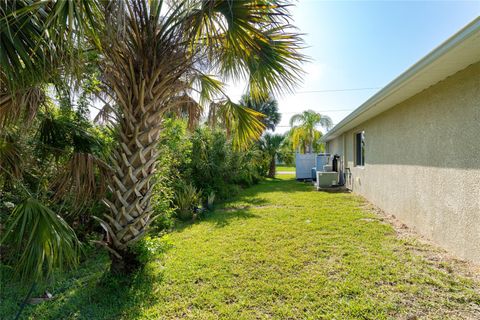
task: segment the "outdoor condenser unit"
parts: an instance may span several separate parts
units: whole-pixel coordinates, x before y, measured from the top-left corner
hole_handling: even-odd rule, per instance
[[[336,172],[327,172],[317,171],[317,177],[316,182],[317,188],[327,188],[338,184],[338,173]]]

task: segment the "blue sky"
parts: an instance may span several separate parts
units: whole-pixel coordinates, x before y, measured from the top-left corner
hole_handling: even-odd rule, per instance
[[[378,88],[384,86],[475,18],[480,15],[480,1],[426,1],[422,2],[406,1],[397,2],[385,1],[372,2],[362,1],[326,1],[300,0],[292,10],[295,24],[305,36],[305,41],[308,48],[304,51],[313,61],[304,66],[306,73],[304,83],[298,88],[297,93],[278,97],[282,121],[276,131],[281,132],[288,130],[288,121],[292,114],[308,109],[312,109],[328,115],[337,123],[372,95],[379,89],[314,93],[301,93],[313,90],[337,90],[363,88]],[[244,89],[243,85],[232,86],[228,92],[233,99],[238,99]]]

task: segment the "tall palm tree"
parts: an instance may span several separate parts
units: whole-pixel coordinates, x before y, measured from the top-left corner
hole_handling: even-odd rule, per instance
[[[258,119],[259,113],[234,103],[224,94],[222,82],[242,78],[248,81],[250,94],[256,99],[270,92],[281,92],[293,89],[301,74],[300,64],[305,58],[300,52],[302,40],[290,23],[289,6],[282,1],[260,0],[193,0],[171,1],[149,0],[107,1],[40,1],[18,0],[15,8],[9,8],[10,12],[17,10],[15,15],[4,14],[0,19],[7,40],[0,53],[2,67],[0,116],[9,110],[15,110],[18,114],[29,105],[14,97],[49,81],[48,76],[38,77],[32,73],[54,70],[59,73],[70,71],[56,57],[70,59],[76,62],[71,64],[74,72],[81,63],[81,47],[99,51],[98,61],[103,85],[114,103],[116,118],[114,122],[118,133],[118,145],[111,160],[113,171],[109,184],[109,195],[104,201],[110,211],[98,219],[106,233],[106,239],[98,242],[109,250],[112,261],[112,271],[121,273],[129,271],[138,261],[129,246],[142,237],[154,218],[150,201],[154,186],[153,175],[158,157],[157,145],[164,115],[181,107],[185,100],[178,97],[200,94],[200,101],[205,103],[220,99],[229,115],[227,126],[235,126],[234,136],[238,148],[244,147],[263,132],[264,126]],[[16,69],[22,70],[20,79],[16,77]],[[26,65],[36,66],[31,74]],[[8,97],[8,109],[3,106]]]
[[[268,157],[269,165],[268,177],[273,178],[275,177],[276,169],[276,158],[282,146],[284,140],[284,136],[280,134],[265,133],[262,137],[259,142],[260,150],[265,153]]]
[[[296,114],[292,116],[290,120],[290,125],[292,126],[291,133],[294,150],[301,146],[306,153],[308,145],[308,152],[314,152],[314,146],[315,142],[319,140],[321,136],[321,132],[315,128],[318,126],[320,126],[328,130],[332,127],[332,121],[330,117],[323,115],[312,110],[306,110],[300,114]]]
[[[259,99],[254,99],[248,94],[244,94],[241,98],[239,104],[245,106],[258,112],[264,115],[261,120],[267,129],[274,131],[276,126],[280,123],[281,119],[281,115],[278,110],[278,103],[276,99],[270,94],[266,96]]]

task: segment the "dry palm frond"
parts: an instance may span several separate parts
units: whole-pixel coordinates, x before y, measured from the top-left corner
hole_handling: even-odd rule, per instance
[[[21,148],[18,142],[12,135],[8,134],[4,134],[3,136],[0,136],[0,175],[5,173],[8,175],[8,179],[12,178],[19,179],[22,177],[22,163]]]
[[[220,116],[221,114],[221,108],[223,104],[218,102],[211,102],[208,109],[207,122],[208,126],[214,129],[219,125],[223,127],[224,127]]]
[[[169,102],[171,110],[180,117],[188,118],[188,129],[192,130],[196,128],[203,114],[203,107],[191,97],[185,94],[180,95],[182,96],[175,97]]]
[[[107,103],[100,109],[97,115],[93,118],[94,123],[105,124],[111,123],[115,121],[116,113],[114,109],[111,105]]]
[[[19,120],[23,120],[24,124],[30,124],[35,117],[40,107],[44,104],[46,97],[44,91],[37,87],[31,87],[31,88],[24,90],[13,92],[6,90],[0,92],[0,128],[4,127],[9,123],[17,122]]]
[[[73,154],[64,167],[62,172],[54,182],[52,189],[56,192],[55,197],[58,198],[62,197],[69,193],[73,195],[74,202],[78,205],[93,199],[101,199],[105,194],[106,180],[110,174],[110,168],[105,162],[91,154],[79,152]]]

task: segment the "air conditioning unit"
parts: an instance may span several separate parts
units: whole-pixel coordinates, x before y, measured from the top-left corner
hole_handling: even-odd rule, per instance
[[[338,185],[338,173],[336,172],[327,172],[317,171],[316,187],[319,188],[328,188],[334,185]]]

